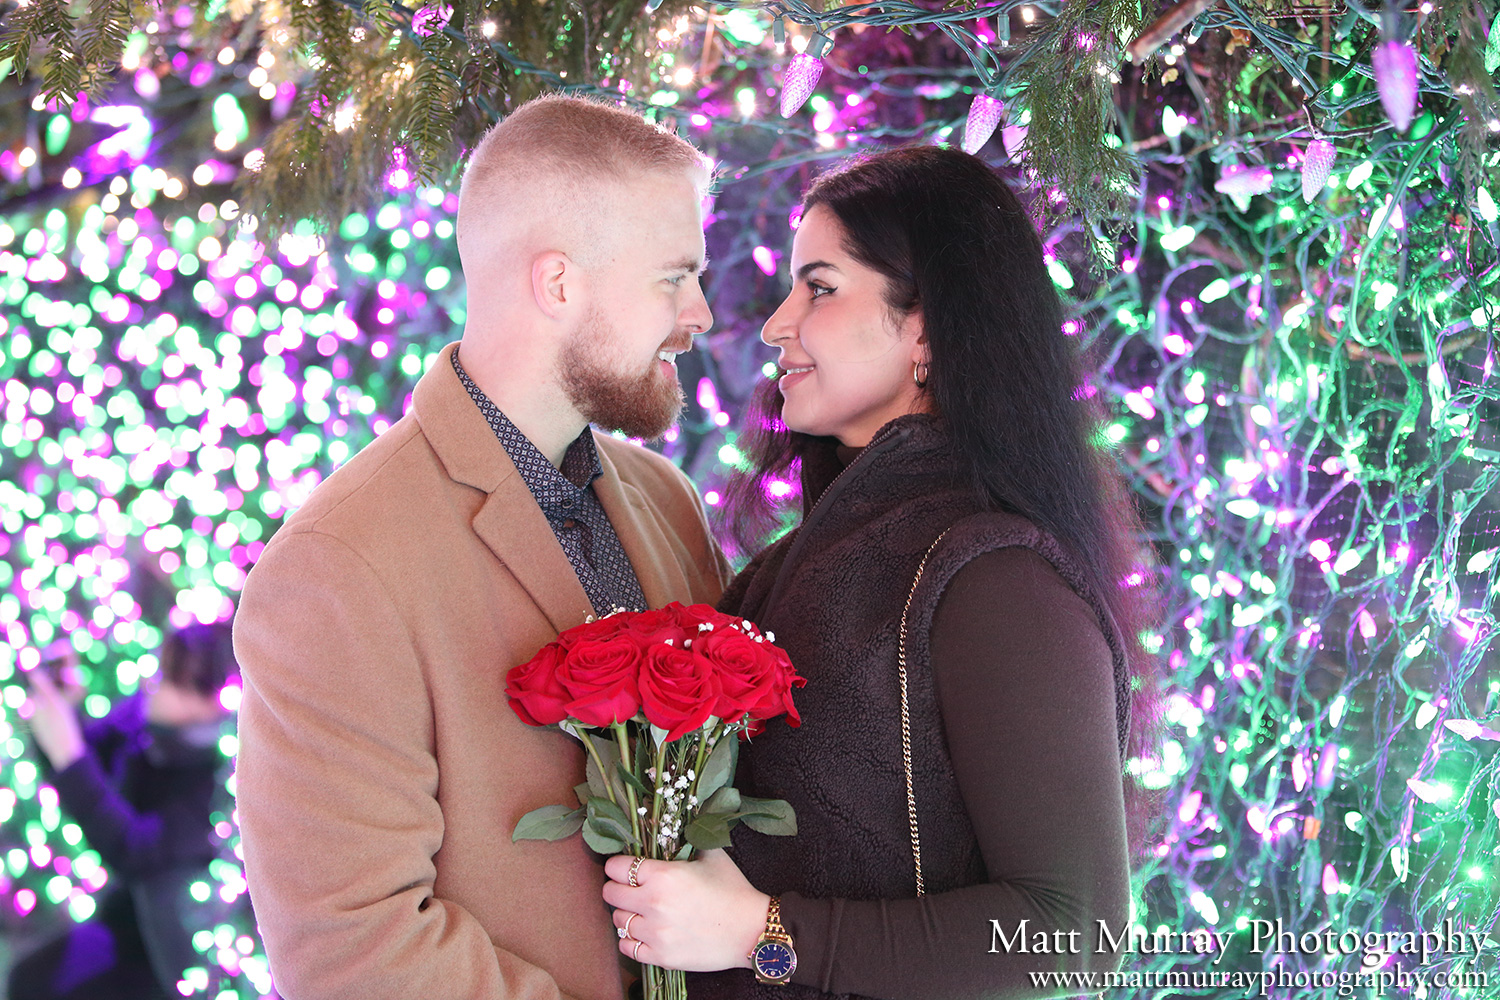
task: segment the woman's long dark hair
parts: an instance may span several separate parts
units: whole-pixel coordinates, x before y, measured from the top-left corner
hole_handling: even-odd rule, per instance
[[[1101,414],[1083,389],[1083,367],[1076,347],[1062,331],[1063,311],[1043,258],[1039,237],[1024,207],[1003,180],[979,159],[957,150],[927,146],[896,149],[869,156],[820,177],[803,196],[804,212],[822,204],[841,222],[850,256],[886,277],[886,303],[897,316],[919,309],[932,356],[926,390],[932,409],[944,421],[967,478],[985,507],[1017,513],[1049,532],[1078,558],[1123,635],[1132,684],[1129,758],[1154,754],[1158,722],[1158,662],[1141,644],[1141,632],[1158,624],[1159,600],[1139,518],[1117,464],[1096,442]],[[736,539],[751,549],[769,524],[768,480],[786,474],[818,440],[786,429],[780,418],[781,397],[772,381],[758,388],[741,444],[754,469],[731,484],[728,498]],[[1132,779],[1126,784],[1132,846],[1139,849],[1152,808],[1151,797]]]

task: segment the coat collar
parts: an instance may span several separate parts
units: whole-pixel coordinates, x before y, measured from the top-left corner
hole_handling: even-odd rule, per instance
[[[850,469],[850,478],[857,478],[876,468],[887,468],[894,464],[912,465],[931,473],[947,472],[955,467],[951,446],[944,423],[938,416],[924,413],[912,413],[895,418],[884,425],[873,435],[869,444],[851,455],[844,449],[846,455],[840,455],[840,443],[836,437],[814,437],[797,435],[805,441],[800,447],[803,514],[805,518],[832,484],[843,477],[846,469]]]
[[[445,346],[413,391],[413,409],[417,422],[452,480],[489,494],[472,521],[473,530],[528,593],[558,632],[583,622],[594,610],[573,568],[531,492],[476,404],[465,390],[451,363],[457,343]],[[648,513],[645,499],[636,487],[623,481],[610,453],[613,440],[593,431],[603,473],[592,485],[635,571],[649,606],[658,607],[688,594],[688,583],[670,540]]]

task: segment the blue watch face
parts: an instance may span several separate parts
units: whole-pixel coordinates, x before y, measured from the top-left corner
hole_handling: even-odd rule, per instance
[[[791,975],[796,965],[795,953],[785,944],[773,941],[763,943],[757,947],[754,956],[756,970],[763,976],[768,978],[781,979]]]

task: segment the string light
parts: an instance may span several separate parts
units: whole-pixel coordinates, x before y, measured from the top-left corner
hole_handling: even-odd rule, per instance
[[[794,55],[789,62],[783,80],[780,99],[780,113],[783,118],[789,118],[797,112],[811,95],[821,75],[823,67],[822,60],[809,52],[801,52]]]
[[[1304,155],[1301,178],[1304,201],[1310,204],[1325,188],[1336,159],[1336,150],[1332,143],[1324,139],[1316,139],[1309,143]]]
[[[1416,109],[1418,76],[1416,52],[1407,40],[1387,39],[1376,48],[1372,58],[1375,78],[1383,108],[1398,131],[1405,132],[1410,126]]]
[[[1402,893],[1420,922],[1435,911],[1486,927],[1495,831],[1470,815],[1491,813],[1489,737],[1451,722],[1494,727],[1500,692],[1474,681],[1492,633],[1498,522],[1482,483],[1500,457],[1493,415],[1493,291],[1467,271],[1497,214],[1492,191],[1454,172],[1440,185],[1434,156],[1414,165],[1407,191],[1392,166],[1413,149],[1387,128],[1371,142],[1357,130],[1377,118],[1368,79],[1353,73],[1323,91],[1338,107],[1339,147],[1315,137],[1302,152],[1299,192],[1295,127],[1220,138],[1201,117],[1162,112],[1158,136],[1145,114],[1133,154],[1148,162],[1147,186],[1110,274],[1084,279],[1071,228],[1044,229],[1052,280],[1078,298],[1064,331],[1081,346],[1119,348],[1086,391],[1111,414],[1098,443],[1123,465],[1154,523],[1162,564],[1126,575],[1132,587],[1159,571],[1172,598],[1164,628],[1143,638],[1171,669],[1166,739],[1125,767],[1166,797],[1140,911],[1148,923],[1229,928],[1241,919],[1302,918],[1288,900],[1315,900],[1318,923],[1378,920],[1362,901]],[[22,694],[12,672],[36,660],[42,640],[72,634],[91,673],[90,716],[152,674],[160,626],[222,615],[284,513],[405,410],[411,388],[464,318],[450,198],[394,165],[376,210],[347,217],[322,237],[303,225],[264,248],[243,232],[227,186],[262,161],[272,104],[223,105],[200,132],[234,144],[181,167],[159,160],[157,94],[127,78],[120,104],[38,114],[42,128],[0,150],[0,170],[11,185],[43,191],[0,224],[0,639],[0,743],[10,763],[0,774],[8,903],[19,917],[80,916],[105,885],[83,846],[41,822],[50,797],[15,721]],[[818,71],[807,86],[811,120],[771,121],[778,19],[759,10],[713,18],[720,45],[746,63],[728,74],[682,54],[706,24],[673,21],[674,65],[659,64],[660,87],[631,95],[646,105],[674,86],[679,128],[726,160],[726,191],[715,208],[715,312],[723,329],[754,329],[782,290],[792,169],[837,146],[931,137],[956,124],[974,77],[911,84],[911,67],[889,75],[862,47],[825,78],[804,26],[834,27],[793,3],[784,10]],[[740,463],[738,406],[765,354],[742,366],[728,355],[707,359],[681,428],[661,447],[690,466],[709,506],[722,506],[724,473]],[[203,966],[188,990],[271,990],[250,920],[200,938]],[[1243,220],[1191,185],[1181,154],[1205,145],[1251,165],[1220,168],[1220,193],[1247,203]],[[218,87],[218,43],[173,68],[151,49],[144,72],[169,87]],[[52,113],[96,123],[109,155],[44,145]],[[203,898],[244,897],[232,814],[214,823],[227,851]],[[783,131],[785,164],[735,161],[769,125]],[[1186,86],[1149,83],[1142,107],[1198,107]],[[1029,123],[1013,100],[1004,148],[1015,156]],[[1372,251],[1363,238],[1380,222],[1407,235]],[[901,133],[894,110],[919,108],[925,131]],[[801,484],[789,476],[767,488],[796,507]],[[145,606],[164,585],[169,618],[163,623]],[[1038,179],[1022,193],[1042,204],[1057,190]],[[1341,406],[1379,400],[1381,422]],[[1199,55],[1189,42],[1171,57],[1184,67]],[[1357,853],[1359,842],[1384,845],[1370,864]],[[982,130],[965,120],[964,146]],[[1377,790],[1377,772],[1401,779]]]
[[[968,153],[977,153],[986,144],[1001,122],[1004,109],[1003,101],[987,93],[976,93],[973,99],[966,118],[962,148]]]

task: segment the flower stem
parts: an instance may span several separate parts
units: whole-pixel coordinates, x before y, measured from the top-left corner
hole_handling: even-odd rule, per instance
[[[662,788],[665,776],[666,756],[666,743],[657,743],[654,761],[655,776],[652,783],[653,791],[653,796],[651,817],[652,833],[652,842],[656,843],[657,834],[660,829],[661,812],[663,804]]]
[[[618,806],[619,802],[614,793],[610,776],[605,769],[602,761],[593,745],[588,733],[584,732],[582,741],[586,749],[592,758],[604,782],[607,794],[611,802]]]
[[[645,841],[642,834],[641,817],[637,811],[638,805],[634,789],[628,782],[625,787],[625,792],[629,806],[627,811],[631,825],[631,830],[642,853],[649,857],[655,857],[649,844]],[[631,747],[631,736],[625,723],[616,722],[613,727],[620,752],[622,766],[626,772],[633,774]],[[606,783],[610,784],[610,776],[606,776]]]

